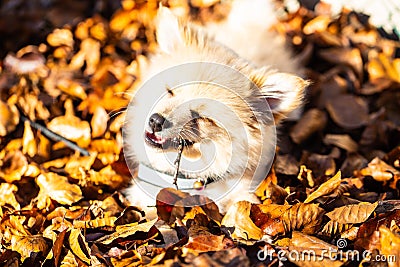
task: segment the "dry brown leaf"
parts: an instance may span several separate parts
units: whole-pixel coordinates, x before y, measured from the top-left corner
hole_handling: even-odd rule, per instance
[[[124,113],[117,115],[112,121],[109,127],[109,130],[116,133],[116,132],[120,131],[125,122],[125,113]]]
[[[341,234],[347,231],[353,227],[353,224],[343,224],[333,220],[331,220],[326,223],[321,231],[321,233],[326,235],[329,236],[333,236],[337,234]]]
[[[40,189],[39,193],[37,197],[37,206],[40,210],[48,207],[50,199],[54,200],[61,204],[70,205],[82,199],[82,193],[80,187],[76,185],[68,183],[68,178],[54,173],[43,173],[38,176],[36,181]]]
[[[241,201],[232,205],[229,209],[226,214],[221,221],[221,225],[228,227],[234,227],[234,231],[231,234],[232,238],[238,238],[248,240],[252,239],[257,240],[261,239],[263,235],[262,230],[256,226],[250,217],[251,203],[246,201]]]
[[[294,205],[289,209],[282,214],[282,220],[285,225],[286,231],[299,230],[307,234],[311,234],[315,233],[318,229],[322,221],[322,216],[324,215],[325,211],[316,204],[307,204],[299,203]]]
[[[311,109],[306,112],[303,115],[300,119],[292,129],[290,133],[290,136],[295,143],[299,144],[311,137],[315,133],[321,131],[325,128],[327,121],[327,116],[325,112],[318,109]]]
[[[308,169],[305,165],[301,165],[300,168],[299,172],[297,176],[297,179],[301,181],[306,181],[310,187],[314,187],[314,179],[312,174],[312,170]]]
[[[67,254],[62,260],[60,264],[60,266],[72,267],[79,266],[79,265],[78,261],[73,253],[69,250],[68,250]]]
[[[45,65],[45,57],[39,52],[37,47],[32,45],[24,47],[17,52],[15,57],[13,53],[8,53],[6,57],[4,58],[3,63],[4,67],[14,73],[19,74],[35,74],[41,76],[47,76],[47,69]]]
[[[349,135],[345,134],[326,134],[324,138],[323,142],[328,145],[334,145],[340,148],[344,149],[349,152],[356,152],[358,149],[358,145]]]
[[[259,211],[256,209],[252,209],[252,217],[256,224],[258,226],[262,229],[263,233],[270,236],[276,236],[280,234],[286,234],[295,230],[300,230],[304,233],[309,234],[315,233],[318,229],[322,221],[322,217],[325,211],[316,204],[307,204],[299,203],[292,206],[286,205],[269,205],[272,207],[267,207],[268,205],[256,205],[259,207]]]
[[[116,231],[114,233],[105,236],[96,241],[96,242],[100,243],[104,245],[108,245],[112,243],[114,241],[119,238],[123,238],[134,235],[138,232],[141,232],[148,233],[152,227],[154,227],[155,224],[158,219],[158,218],[155,219],[147,222],[141,223],[137,222],[116,227]]]
[[[394,176],[400,176],[400,172],[380,159],[376,157],[370,163],[369,162],[367,167],[359,171],[359,174],[365,176],[371,176],[377,181],[378,181],[382,182],[391,180]]]
[[[310,194],[304,202],[305,203],[309,203],[318,198],[322,196],[328,195],[332,193],[338,188],[341,183],[341,173],[339,170],[336,175],[324,183],[319,186],[317,190]]]
[[[228,248],[227,247],[225,243],[224,245],[224,235],[214,235],[210,233],[206,234],[198,235],[194,237],[189,237],[188,243],[183,246],[183,254],[186,255],[190,253],[197,255],[202,252],[217,251]]]
[[[358,128],[364,125],[368,122],[368,106],[366,102],[363,98],[357,97],[353,95],[339,95],[329,100],[326,107],[334,122],[340,126],[346,129],[353,129]]]
[[[292,232],[292,237],[290,240],[290,245],[294,247],[308,249],[310,249],[318,253],[318,252],[322,252],[323,250],[328,251],[328,250],[335,251],[338,249],[337,246],[332,245],[316,237],[305,234],[301,232],[295,231]]]
[[[96,159],[96,153],[93,153],[88,156],[79,156],[75,155],[69,158],[65,165],[60,160],[60,164],[63,164],[58,166],[52,165],[55,167],[60,167],[58,168],[64,167],[64,170],[72,176],[78,177],[79,173],[83,173],[90,170]]]
[[[341,233],[340,238],[354,241],[357,237],[357,232],[358,234],[359,227],[354,226],[352,227],[347,230],[342,232],[341,230]]]
[[[359,79],[362,79],[363,75],[363,63],[361,55],[360,50],[356,48],[330,48],[328,49],[320,50],[319,55],[326,60],[332,63],[337,64],[344,64],[349,66],[352,67],[355,72],[356,72]]]
[[[334,209],[334,210],[325,214],[333,221],[343,224],[354,224],[361,223],[367,220],[369,216],[373,213],[379,202],[371,203],[366,202],[362,202],[357,204],[348,205]]]

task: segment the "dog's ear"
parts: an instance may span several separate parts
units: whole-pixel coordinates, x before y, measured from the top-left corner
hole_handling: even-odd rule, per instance
[[[157,26],[156,34],[158,43],[161,50],[166,53],[170,53],[178,46],[183,44],[183,38],[181,28],[178,20],[176,16],[167,8],[160,5],[157,15],[156,22],[156,28]]]
[[[302,106],[304,97],[305,89],[308,86],[309,82],[295,75],[286,73],[266,73],[262,71],[254,73],[251,78],[254,83],[260,88],[262,97],[265,98],[270,107],[276,122],[277,122],[286,117],[289,113]]]

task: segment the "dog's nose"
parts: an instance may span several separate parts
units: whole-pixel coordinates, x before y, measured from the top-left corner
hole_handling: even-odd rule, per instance
[[[170,126],[170,122],[164,118],[161,114],[157,113],[155,113],[151,115],[149,119],[149,125],[153,132],[158,132],[162,130],[163,128],[167,128]]]

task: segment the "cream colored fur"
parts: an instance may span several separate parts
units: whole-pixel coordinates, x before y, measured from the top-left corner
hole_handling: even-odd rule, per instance
[[[220,24],[209,24],[202,28],[180,22],[167,8],[161,7],[157,18],[157,37],[160,49],[159,53],[153,56],[144,80],[150,79],[162,71],[175,66],[191,62],[209,62],[229,66],[243,75],[228,75],[217,65],[213,69],[207,64],[199,64],[197,69],[189,68],[186,73],[166,77],[157,81],[158,85],[141,91],[134,98],[129,108],[125,130],[125,151],[130,162],[141,162],[159,171],[173,174],[175,169],[171,162],[176,156],[176,149],[163,151],[148,145],[143,146],[144,134],[149,116],[149,107],[153,108],[151,113],[159,113],[166,117],[175,125],[183,125],[193,119],[193,111],[201,117],[194,126],[189,124],[188,129],[165,128],[160,134],[171,139],[182,131],[185,138],[195,141],[195,145],[184,148],[181,170],[189,178],[205,178],[210,177],[220,180],[220,189],[216,193],[222,197],[217,201],[222,211],[235,201],[246,199],[254,202],[259,201],[251,191],[255,188],[251,183],[255,172],[265,172],[274,155],[275,126],[272,116],[268,117],[260,107],[265,100],[270,104],[276,124],[289,113],[301,105],[306,81],[290,72],[295,73],[298,69],[298,64],[291,56],[282,40],[274,34],[268,31],[269,26],[276,20],[269,0],[263,1],[237,0],[234,4],[230,15],[226,21]],[[155,205],[155,201],[134,183],[126,192],[131,202],[139,206]],[[189,77],[193,79],[221,83],[227,86],[228,90],[212,84],[189,84],[175,88],[180,83],[181,76]],[[241,178],[241,182],[228,193],[226,187],[231,180]],[[165,95],[154,103],[153,95]],[[166,94],[167,88],[174,88],[173,95]],[[190,131],[190,127],[198,129],[195,136]],[[263,118],[260,122],[255,119],[254,113]],[[252,82],[260,88],[252,87]]]

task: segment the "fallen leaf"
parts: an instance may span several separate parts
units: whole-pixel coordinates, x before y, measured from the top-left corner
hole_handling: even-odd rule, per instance
[[[328,195],[335,191],[339,186],[341,183],[341,172],[339,171],[338,170],[337,174],[324,183],[319,186],[317,190],[310,194],[304,202],[305,203],[309,203],[318,198],[322,196]]]
[[[43,209],[48,207],[49,203],[49,199],[54,200],[61,204],[70,205],[82,199],[82,193],[80,187],[76,185],[68,183],[68,177],[61,176],[55,173],[49,173],[45,173],[38,176],[36,181],[40,189],[39,194],[37,197],[37,205],[39,209]]]
[[[349,152],[356,152],[358,149],[358,145],[349,135],[345,134],[346,135],[334,134],[326,134],[324,138],[323,142],[328,145],[334,145],[340,148],[344,149]]]
[[[364,125],[368,122],[368,108],[367,104],[364,99],[351,95],[340,95],[331,99],[328,102],[326,107],[330,115],[335,122],[340,126],[346,129],[355,129],[360,127]]]
[[[6,183],[1,183],[0,186],[0,207],[6,205],[4,204],[8,204],[12,206],[15,210],[19,210],[20,209],[20,205],[16,199],[15,194],[17,192],[18,188],[17,186],[12,184]]]
[[[90,255],[91,253],[90,249],[81,232],[79,229],[72,229],[69,231],[68,242],[69,248],[72,253],[80,260],[89,265],[91,264],[91,259]]]
[[[72,32],[68,29],[55,29],[54,31],[47,36],[47,41],[50,45],[54,47],[63,46],[67,46],[72,48],[74,44],[73,36]]]
[[[116,230],[113,234],[107,235],[97,240],[96,242],[101,244],[108,245],[112,243],[114,241],[119,238],[123,238],[134,235],[138,232],[141,232],[148,233],[153,226],[154,228],[154,225],[158,219],[159,218],[157,218],[153,220],[148,222],[140,223],[137,222],[129,224],[118,226],[117,225]]]
[[[336,64],[344,64],[349,66],[353,68],[353,69],[357,74],[357,75],[361,80],[363,77],[363,63],[361,55],[360,50],[356,48],[329,48],[320,51],[319,54],[321,57],[329,62]]]
[[[107,128],[107,124],[109,119],[109,117],[107,113],[103,107],[99,106],[97,106],[94,112],[91,122],[91,128],[92,138],[101,137],[105,132]]]
[[[183,246],[183,251],[184,255],[188,253],[192,253],[196,255],[203,252],[216,251],[221,250],[226,248],[226,244],[224,244],[224,236],[222,235],[214,235],[210,233],[211,234],[206,234],[200,235],[193,237],[189,237],[188,243]]]
[[[23,141],[22,146],[22,153],[25,154],[26,154],[31,157],[35,156],[37,153],[37,144],[32,130],[28,121],[25,121],[24,124],[24,132],[22,140]]]
[[[352,205],[348,205],[334,209],[333,211],[326,213],[326,215],[332,220],[342,224],[350,224],[348,223],[354,224],[361,223],[367,220],[369,216],[373,213],[379,203],[373,203],[363,202],[361,203]]]
[[[67,110],[65,116],[60,116],[53,119],[46,126],[51,130],[60,135],[71,141],[75,141],[78,145],[84,148],[88,146],[90,142],[91,138],[91,132],[89,123],[80,119],[73,114],[73,107],[71,101],[66,101],[65,105]]]
[[[41,252],[46,255],[48,251],[48,247],[47,243],[44,238],[40,235],[24,236],[20,236],[14,235],[11,239],[11,244],[9,248],[20,253],[22,261],[31,256],[31,253],[37,252]]]
[[[382,255],[386,256],[388,265],[390,267],[398,266],[397,261],[399,259],[400,255],[400,235],[391,231],[387,227],[383,226],[382,225],[379,229],[379,234],[380,238],[379,239],[381,247],[380,252]]]
[[[221,221],[221,225],[228,227],[234,227],[233,233],[231,233],[232,238],[238,238],[248,240],[252,239],[257,240],[261,239],[263,235],[262,230],[256,226],[253,222],[250,217],[251,203],[246,201],[241,201],[232,205],[228,210],[226,214]]]
[[[6,136],[7,134],[11,132],[15,129],[19,122],[19,113],[17,109],[14,105],[11,105],[11,106],[4,102],[0,100],[0,114],[1,112],[0,121],[0,137],[2,136]]]
[[[327,121],[327,116],[325,112],[318,109],[311,109],[306,112],[303,115],[300,119],[292,129],[289,135],[296,144],[300,144],[302,143],[316,133],[323,130],[325,128]]]
[[[400,172],[396,169],[378,158],[374,158],[368,165],[367,167],[359,171],[359,174],[365,176],[371,176],[376,180],[382,182],[391,180],[394,176],[400,176]]]

